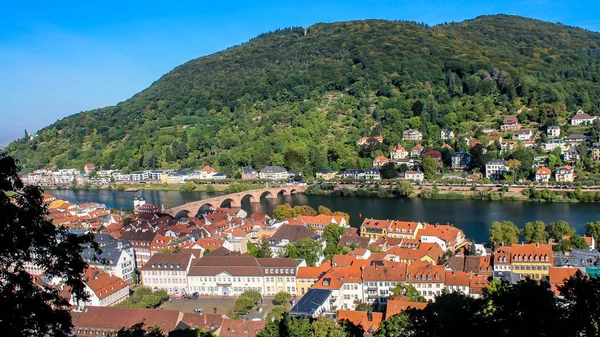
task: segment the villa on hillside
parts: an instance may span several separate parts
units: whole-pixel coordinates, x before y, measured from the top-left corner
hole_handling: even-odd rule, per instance
[[[517,116],[508,116],[504,117],[503,123],[501,126],[501,130],[504,131],[515,131],[520,130],[522,126],[521,125],[518,120]]]
[[[592,116],[585,112],[581,110],[578,110],[572,118],[571,121],[571,125],[575,126],[586,125],[592,124],[597,118],[596,116]]]

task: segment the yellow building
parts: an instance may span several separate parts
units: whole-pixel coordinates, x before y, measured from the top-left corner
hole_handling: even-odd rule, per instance
[[[425,228],[424,224],[420,222],[398,221],[392,221],[388,229],[387,233],[388,237],[392,238],[396,238],[415,239],[418,231]]]
[[[506,247],[510,253],[510,259],[512,270],[512,272],[520,275],[521,279],[528,277],[535,280],[539,280],[548,275],[550,269],[553,265],[553,252],[550,244],[514,244],[509,247]]]
[[[168,184],[169,182],[169,175],[165,172],[164,171],[161,175],[161,182],[164,184]]]
[[[360,230],[360,236],[373,238],[371,239],[375,240],[387,237],[389,228],[390,228],[393,221],[389,220],[365,219],[362,224]]]
[[[58,199],[51,202],[50,203],[48,207],[52,209],[53,208],[58,208],[63,205],[66,201],[59,199]]]
[[[317,172],[316,175],[317,180],[323,180],[328,181],[334,179],[338,171],[330,170],[326,169],[322,169]]]
[[[331,269],[331,261],[326,261],[318,267],[311,267],[307,266],[303,267],[298,267],[298,273],[296,279],[297,283],[296,288],[297,292],[296,295],[301,296],[307,292],[327,271]]]

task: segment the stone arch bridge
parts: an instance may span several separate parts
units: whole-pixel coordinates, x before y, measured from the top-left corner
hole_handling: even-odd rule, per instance
[[[188,216],[192,216],[196,215],[199,209],[206,205],[212,208],[221,207],[223,203],[228,202],[230,203],[230,207],[241,207],[242,200],[248,198],[250,202],[259,202],[263,196],[268,199],[276,199],[279,194],[290,195],[299,192],[303,192],[309,187],[305,185],[303,186],[289,186],[274,188],[267,188],[256,190],[252,190],[224,195],[216,197],[190,202],[170,209],[166,212],[174,217],[175,217],[183,211],[187,212]]]

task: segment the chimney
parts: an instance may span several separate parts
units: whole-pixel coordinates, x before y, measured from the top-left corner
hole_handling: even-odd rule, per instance
[[[367,317],[369,322],[373,321],[373,316],[372,312],[368,311],[370,312],[367,312]]]
[[[204,324],[207,324],[207,319],[206,315],[203,315],[203,312],[202,314],[204,317]]]

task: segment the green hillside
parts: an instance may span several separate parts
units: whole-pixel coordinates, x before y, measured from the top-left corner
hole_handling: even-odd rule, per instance
[[[497,15],[480,17],[463,22],[430,27],[409,22],[370,20],[313,25],[307,28],[289,28],[261,35],[244,44],[183,64],[128,100],[116,105],[69,116],[43,129],[34,140],[18,140],[5,149],[18,158],[25,172],[44,167],[80,167],[90,161],[98,167],[136,170],[142,168],[191,168],[208,164],[232,175],[242,166],[251,165],[259,169],[270,164],[281,165],[310,174],[322,168],[370,167],[374,156],[387,153],[401,139],[402,131],[410,127],[423,131],[427,146],[441,145],[439,130],[445,128],[479,137],[483,128],[496,127],[503,115],[514,114],[523,107],[528,107],[518,117],[524,123],[534,126],[565,121],[578,107],[595,116],[600,114],[600,33],[514,16]],[[382,147],[360,149],[355,144],[358,137],[382,134],[386,139]]]

